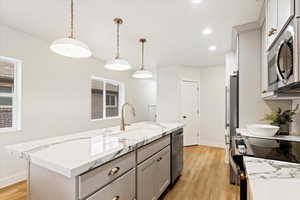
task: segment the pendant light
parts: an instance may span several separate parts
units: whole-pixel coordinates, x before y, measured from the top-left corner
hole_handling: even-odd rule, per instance
[[[152,72],[145,69],[144,64],[144,44],[146,41],[147,40],[143,38],[141,39],[140,40],[140,41],[142,45],[142,62],[140,70],[137,70],[137,71],[133,73],[132,77],[135,78],[142,79],[151,78],[153,77]]]
[[[108,70],[123,71],[131,69],[131,67],[129,63],[125,60],[120,57],[120,25],[123,24],[123,20],[119,18],[115,18],[114,21],[117,25],[117,52],[116,57],[112,60],[108,61],[105,66],[105,68],[110,69]]]
[[[71,27],[70,36],[67,38],[63,38],[55,40],[50,46],[50,49],[54,52],[60,55],[73,58],[84,58],[89,57],[91,56],[91,52],[88,46],[82,42],[76,39],[74,32],[74,0],[71,0],[71,22],[70,29]]]

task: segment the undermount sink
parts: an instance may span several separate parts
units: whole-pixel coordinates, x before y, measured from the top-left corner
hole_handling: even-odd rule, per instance
[[[104,131],[104,135],[109,136],[117,137],[122,140],[125,140],[138,141],[142,140],[156,136],[158,132],[162,132],[162,129],[163,131],[165,127],[162,126],[162,125],[154,123],[146,123],[142,124],[136,124],[128,126],[127,126],[125,131],[121,131],[117,128],[118,129],[107,129]]]
[[[275,135],[278,132],[279,128],[280,127],[276,126],[265,124],[251,124],[246,126],[248,130],[252,135],[266,137],[271,137]]]

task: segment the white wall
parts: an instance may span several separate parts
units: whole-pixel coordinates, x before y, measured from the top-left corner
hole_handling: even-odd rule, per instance
[[[198,68],[179,66],[174,66],[172,67],[163,67],[158,69],[157,80],[157,107],[158,121],[168,121],[172,122],[181,121],[181,80],[187,80],[200,81],[200,69]]]
[[[181,121],[181,81],[185,80],[200,81],[200,112],[199,129],[200,131],[199,144],[204,145],[216,146],[223,147],[224,145],[225,97],[225,66],[196,67],[175,66],[171,67],[158,68],[158,77],[157,81],[158,89],[157,100],[158,110],[158,121]]]
[[[5,152],[4,146],[36,139],[55,136],[111,126],[119,124],[119,119],[92,122],[90,119],[90,87],[91,82],[90,79],[92,75],[117,80],[125,83],[126,92],[126,100],[136,105],[137,113],[136,121],[152,119],[154,118],[148,114],[148,105],[156,104],[156,83],[154,80],[142,81],[131,79],[131,73],[127,72],[114,72],[104,69],[104,62],[95,58],[81,59],[72,59],[63,57],[55,54],[49,50],[49,42],[34,37],[25,33],[0,25],[0,55],[15,58],[23,61],[22,72],[23,70],[22,123],[22,130],[17,132],[0,133],[0,187],[4,185],[24,177],[24,163],[12,157]]]
[[[289,101],[264,101],[261,97],[262,86],[261,75],[261,66],[265,67],[265,65],[262,65],[261,56],[261,45],[265,45],[261,40],[261,30],[252,30],[245,32],[239,33],[239,125],[241,128],[245,128],[247,124],[258,123],[269,123],[262,121],[266,113],[278,110],[277,109],[279,106],[283,109],[289,109],[291,105]]]
[[[200,113],[200,145],[206,145],[213,146],[224,147],[224,140],[225,118],[225,66],[217,66],[215,67],[207,67],[201,68],[200,77]]]

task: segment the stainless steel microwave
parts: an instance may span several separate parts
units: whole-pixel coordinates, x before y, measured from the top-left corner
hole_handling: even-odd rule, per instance
[[[295,83],[299,81],[298,53],[297,40],[297,20],[292,20],[290,23],[280,35],[274,44],[271,48],[268,54],[268,90],[273,91],[281,88],[290,84]]]

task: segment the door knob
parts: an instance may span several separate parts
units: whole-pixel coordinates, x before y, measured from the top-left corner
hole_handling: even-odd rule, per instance
[[[186,119],[187,117],[188,116],[183,116],[183,119]]]

